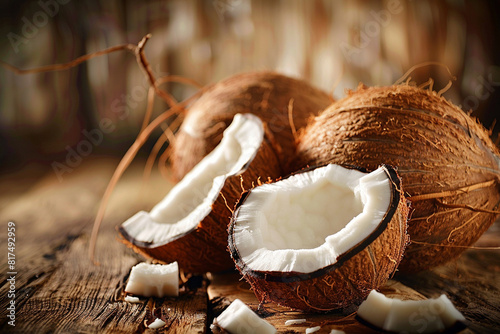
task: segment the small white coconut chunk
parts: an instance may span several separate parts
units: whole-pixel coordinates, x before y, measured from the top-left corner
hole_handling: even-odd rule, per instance
[[[330,333],[331,334],[345,334],[345,332],[341,330],[333,329],[332,329]]]
[[[416,333],[432,333],[441,331],[445,329],[444,325],[439,315],[431,311],[429,301],[431,300],[415,301],[410,301],[394,300],[391,306],[391,308],[385,320],[383,329],[394,329],[403,331],[410,330]]]
[[[162,327],[166,325],[166,322],[158,318],[156,318],[148,327],[148,328],[153,329],[157,329]]]
[[[291,320],[286,320],[285,322],[285,326],[287,326],[299,324],[305,323],[308,320],[304,319],[289,319]]]
[[[250,114],[237,114],[228,128],[224,131],[222,140],[218,146],[203,159],[178,183],[169,192],[150,212],[142,211],[137,213],[122,224],[124,231],[138,241],[151,244],[161,243],[174,237],[191,231],[211,212],[213,203],[217,198],[226,178],[237,173],[243,169],[245,165],[252,161],[261,144],[264,137],[263,123],[257,116]]]
[[[313,333],[319,331],[321,328],[321,326],[314,326],[316,327],[307,328],[305,332],[307,334]]]
[[[445,330],[458,322],[464,322],[465,318],[453,305],[445,295],[441,295],[439,298],[423,300],[407,300],[391,299],[372,289],[367,299],[360,306],[357,313],[359,317],[379,328],[393,332],[418,333],[432,333]]]
[[[123,299],[127,302],[132,303],[140,303],[140,299],[138,297],[132,296],[127,296]]]
[[[466,320],[464,316],[458,311],[447,297],[446,295],[442,295],[437,299],[439,300],[442,307],[443,312],[440,315],[443,322],[446,328],[448,328],[452,326],[458,321],[465,322]]]
[[[249,334],[273,334],[278,331],[273,326],[263,319],[262,319],[245,304],[240,299],[235,299],[218,317],[214,319],[214,323],[225,330],[233,334],[238,334],[242,333]]]
[[[128,282],[125,289],[125,292],[146,297],[154,297],[175,296],[179,296],[179,274],[177,261],[167,265],[155,264],[150,264],[143,262],[132,267]]]
[[[361,304],[358,310],[357,315],[364,319],[366,321],[379,328],[384,328],[384,323],[386,318],[390,311],[392,304],[394,300],[385,296],[385,295],[374,290],[372,290],[365,301]]]

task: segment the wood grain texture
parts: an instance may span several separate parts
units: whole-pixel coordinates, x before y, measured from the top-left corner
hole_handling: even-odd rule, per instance
[[[206,290],[203,286],[195,292],[186,291],[179,299],[144,300],[137,305],[124,302],[122,293],[130,268],[141,260],[116,240],[115,226],[140,209],[151,206],[168,191],[170,184],[154,176],[155,188],[142,193],[142,165],[134,166],[119,183],[108,208],[108,213],[98,241],[97,252],[98,266],[91,263],[87,256],[90,228],[102,194],[117,161],[106,159],[86,163],[78,168],[61,182],[51,173],[37,181],[30,189],[15,200],[10,199],[0,216],[2,222],[12,221],[16,222],[16,327],[7,325],[6,310],[9,300],[2,297],[0,327],[1,331],[24,333],[75,333],[88,332],[111,333],[149,332],[144,324],[152,322],[155,316],[163,318],[168,323],[162,331],[172,333],[184,333],[187,327],[194,333],[205,333],[207,319],[207,301]],[[3,275],[0,291],[2,296],[6,295],[8,285]],[[6,263],[2,263],[1,270],[2,275],[8,272]],[[6,236],[2,230],[2,246]]]
[[[157,174],[153,175],[150,183],[142,184],[142,163],[134,164],[118,185],[111,199],[99,238],[96,253],[100,266],[91,264],[87,255],[90,230],[100,199],[117,161],[113,159],[89,159],[60,182],[51,170],[21,171],[14,176],[0,177],[0,188],[5,192],[19,184],[19,189],[12,189],[10,197],[5,193],[0,198],[0,247],[6,248],[6,226],[8,221],[16,221],[16,327],[8,326],[6,316],[9,299],[5,297],[8,289],[7,276],[6,249],[1,249],[0,276],[0,332],[17,333],[210,333],[209,324],[234,298],[240,298],[256,311],[259,303],[253,293],[235,272],[210,276],[211,281],[193,276],[182,289],[180,298],[141,298],[137,305],[124,302],[123,290],[131,267],[142,259],[118,241],[115,227],[140,209],[148,210],[165,195],[171,185]],[[456,261],[433,270],[410,276],[397,275],[381,290],[397,298],[417,299],[435,297],[444,292],[469,321],[469,328],[462,333],[496,333],[500,327],[500,258],[497,250],[469,249]],[[320,333],[329,333],[330,329],[341,329],[348,333],[377,333],[359,322],[355,317],[356,306],[337,313],[312,315],[286,309],[273,304],[265,304],[258,312],[283,333],[304,333],[305,328],[321,325]],[[500,242],[500,226],[497,222],[479,241],[479,246],[498,246]],[[168,324],[159,330],[151,330],[145,326],[158,317]],[[284,321],[303,318],[308,321],[302,325],[285,326]]]

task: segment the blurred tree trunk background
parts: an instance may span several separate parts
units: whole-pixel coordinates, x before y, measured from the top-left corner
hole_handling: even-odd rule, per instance
[[[163,0],[133,1],[19,0],[0,3],[0,60],[24,69],[69,61],[81,55],[125,43],[137,43],[147,32],[153,35],[144,51],[156,76],[170,74],[183,76],[207,84],[242,71],[268,69],[303,78],[330,92],[337,98],[343,97],[345,88],[355,89],[360,81],[369,85],[391,85],[413,66],[432,61],[447,66],[456,79],[444,96],[471,112],[488,128],[493,128],[500,115],[500,24],[498,20],[498,1],[406,1],[402,0],[370,1],[283,0],[279,1],[254,0]],[[62,159],[94,130],[101,128],[104,119],[108,127],[99,141],[96,137],[90,153],[122,155],[138,134],[146,107],[148,84],[133,55],[126,52],[119,52],[92,59],[72,69],[39,74],[17,75],[0,66],[0,161],[4,172],[33,161],[49,164]],[[411,73],[411,80],[422,85],[432,77],[436,91],[445,87],[451,76],[441,65],[422,66]],[[179,100],[195,92],[193,88],[178,83],[163,86]],[[166,105],[157,99],[154,110],[155,116],[165,110]]]

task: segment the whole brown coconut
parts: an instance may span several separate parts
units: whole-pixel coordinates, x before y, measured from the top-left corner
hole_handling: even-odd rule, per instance
[[[281,164],[285,168],[295,150],[295,141],[293,129],[302,129],[307,123],[308,119],[318,114],[334,101],[329,95],[302,80],[294,79],[274,72],[250,72],[233,76],[216,84],[200,97],[189,109],[176,138],[172,153],[172,165],[174,177],[179,180],[188,172],[207,154],[220,142],[224,130],[231,122],[236,113],[251,113],[261,118],[266,124],[280,150],[279,157]],[[291,126],[289,118],[290,114],[294,117]],[[286,175],[292,171],[284,168]]]
[[[368,88],[360,84],[357,91],[349,92],[348,96],[330,106],[305,129],[298,145],[296,167],[328,163],[356,165],[372,170],[382,163],[396,166],[403,182],[405,192],[412,205],[413,211],[408,230],[412,242],[408,248],[399,269],[408,272],[420,271],[446,262],[459,256],[461,252],[476,241],[498,217],[500,198],[500,161],[498,148],[492,143],[486,130],[466,113],[434,92],[405,85]]]

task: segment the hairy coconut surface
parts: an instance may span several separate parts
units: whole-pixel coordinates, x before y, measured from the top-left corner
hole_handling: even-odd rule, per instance
[[[262,119],[269,129],[274,141],[279,145],[279,156],[282,166],[287,166],[289,159],[295,151],[295,139],[293,129],[302,129],[307,123],[308,119],[325,109],[333,100],[328,94],[314,87],[302,80],[294,79],[274,72],[250,72],[233,76],[216,84],[204,94],[190,107],[182,124],[177,134],[172,153],[172,165],[175,178],[180,179],[220,142],[224,130],[231,122],[236,113],[253,113]],[[293,125],[289,123],[291,117]],[[285,174],[292,172],[285,170]]]
[[[472,245],[498,216],[500,197],[500,162],[498,148],[492,143],[486,130],[466,113],[434,92],[406,85],[367,88],[361,84],[357,91],[349,92],[348,96],[336,102],[315,119],[303,133],[298,146],[296,168],[311,165],[330,163],[355,165],[372,170],[382,163],[395,166],[403,181],[405,192],[412,204],[413,211],[408,230],[412,241],[400,266],[402,271],[415,272],[435,266],[457,257],[468,246]]]
[[[259,118],[251,114],[238,114],[224,133],[224,137],[220,144],[208,155],[169,192],[164,199],[149,212],[141,211],[122,224],[119,229],[125,243],[141,254],[167,263],[177,261],[180,267],[186,271],[199,273],[226,270],[234,267],[227,248],[227,227],[234,207],[242,192],[263,180],[279,177],[281,172],[275,151],[267,139],[264,125]]]
[[[407,231],[408,208],[401,189],[400,179],[392,167],[384,166],[369,174],[335,165],[328,165],[298,173],[274,183],[262,185],[246,192],[238,203],[229,227],[229,249],[238,269],[250,284],[254,292],[261,302],[272,301],[284,306],[311,312],[326,311],[346,307],[364,299],[371,290],[384,284],[396,269],[403,255],[404,249],[408,241]]]

